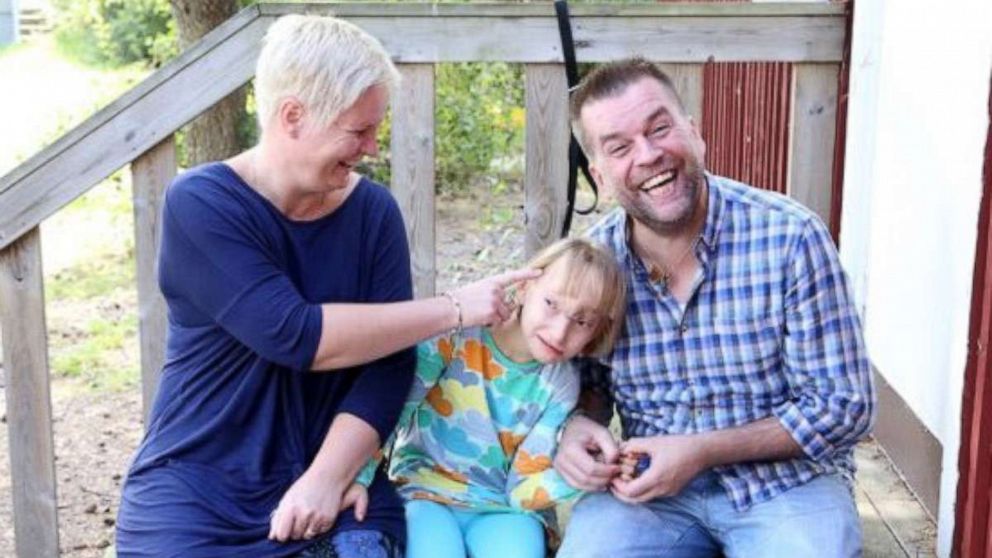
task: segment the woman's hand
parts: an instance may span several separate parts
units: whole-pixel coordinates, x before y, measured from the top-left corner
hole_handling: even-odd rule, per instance
[[[310,539],[329,530],[333,525],[340,510],[353,503],[356,507],[356,518],[359,510],[359,494],[353,494],[351,488],[344,494],[344,487],[325,478],[308,469],[288,490],[273,513],[270,523],[269,539],[281,542],[303,539]],[[367,494],[361,505],[361,511],[363,518],[367,504]]]
[[[541,275],[541,270],[525,268],[506,272],[486,278],[453,290],[449,291],[449,296],[455,300],[460,308],[456,308],[460,315],[462,328],[483,325],[492,325],[509,319],[513,312],[513,305],[507,298],[507,288],[519,282],[534,279]]]

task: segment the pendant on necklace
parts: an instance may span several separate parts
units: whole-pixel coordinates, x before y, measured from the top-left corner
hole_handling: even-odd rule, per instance
[[[663,289],[667,289],[669,282],[671,278],[671,274],[656,265],[652,264],[649,274],[650,281]]]

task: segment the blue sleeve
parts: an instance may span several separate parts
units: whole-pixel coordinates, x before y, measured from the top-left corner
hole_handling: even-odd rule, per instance
[[[162,241],[159,258],[159,279],[163,293],[170,302],[170,319],[178,320],[188,327],[218,325],[264,359],[292,369],[309,370],[316,352],[321,332],[321,314],[319,305],[306,302],[277,261],[273,247],[267,245],[263,216],[253,214],[251,209],[212,180],[194,171],[175,182],[167,191],[163,210]]]
[[[339,409],[362,419],[377,431],[381,442],[387,440],[397,422],[412,383],[416,362],[416,348],[408,348],[365,365]],[[369,302],[390,302],[410,300],[413,296],[408,244],[401,214],[392,197],[383,191],[381,198],[375,202],[384,206],[383,218],[377,230],[371,231],[365,236],[369,245],[365,247],[373,253]]]
[[[391,435],[382,443],[383,449],[378,451],[366,464],[355,481],[365,486],[369,486],[385,454],[390,448],[395,440],[396,433],[407,428],[414,414],[426,397],[427,393],[436,385],[447,364],[443,354],[437,347],[443,338],[451,347],[455,344],[451,338],[442,336],[420,343],[417,347],[416,373],[395,428]]]
[[[789,259],[792,267],[790,287],[786,295],[786,334],[782,345],[783,359],[795,397],[776,408],[775,412],[782,424],[811,459],[819,460],[839,450],[851,447],[870,430],[875,416],[876,395],[859,319],[838,257],[828,232],[819,220],[813,220],[806,228]]]

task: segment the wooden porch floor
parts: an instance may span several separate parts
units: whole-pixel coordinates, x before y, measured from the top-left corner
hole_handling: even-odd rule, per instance
[[[858,509],[862,519],[865,558],[927,558],[936,557],[936,524],[909,489],[877,442],[870,440],[859,445],[855,450],[858,467],[856,494]]]

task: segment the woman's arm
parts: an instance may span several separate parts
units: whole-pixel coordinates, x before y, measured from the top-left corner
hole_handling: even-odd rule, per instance
[[[450,292],[451,298],[443,296],[404,302],[381,304],[325,304],[321,306],[322,326],[319,344],[311,369],[321,371],[339,369],[372,361],[459,326],[466,327],[491,324],[507,319],[512,311],[504,299],[504,289],[520,281],[535,278],[540,275],[540,271],[526,269],[507,272],[481,280]]]
[[[343,495],[366,461],[379,445],[379,435],[370,425],[361,419],[347,413],[340,413],[334,420],[312,464],[294,483],[283,497],[272,515],[269,538],[280,542],[312,537],[325,532],[332,527],[341,508]]]

